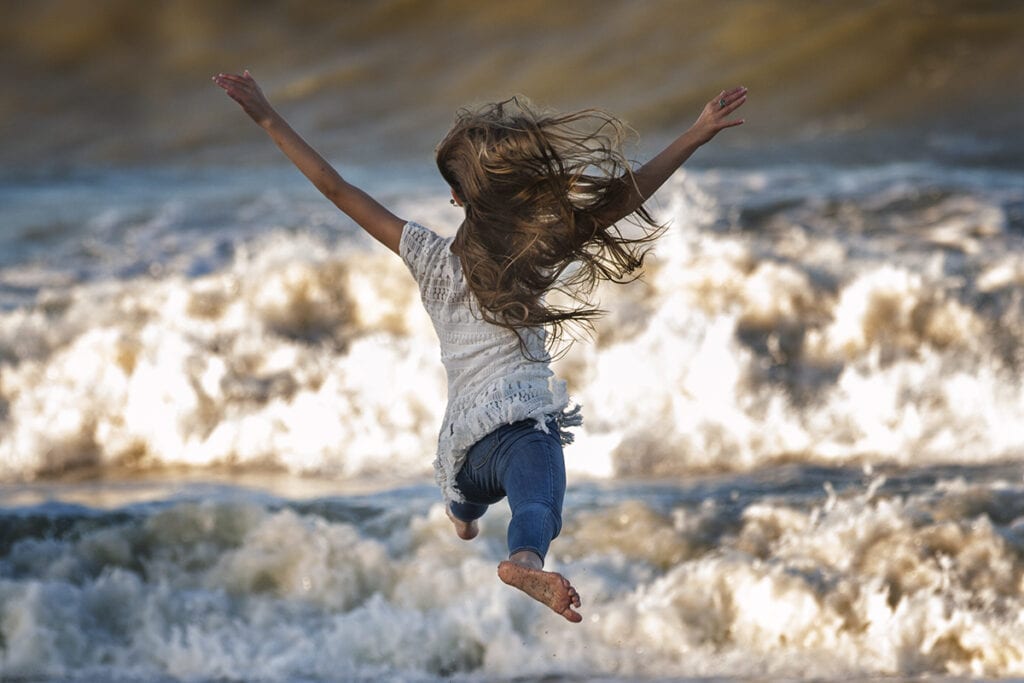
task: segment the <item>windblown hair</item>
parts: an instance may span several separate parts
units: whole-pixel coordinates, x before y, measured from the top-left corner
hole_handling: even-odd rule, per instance
[[[454,125],[435,152],[438,167],[467,212],[453,243],[468,285],[479,304],[484,320],[516,332],[523,341],[522,331],[540,326],[548,329],[548,349],[558,347],[572,323],[592,330],[592,321],[603,313],[589,301],[599,281],[626,282],[636,278],[651,243],[662,229],[643,206],[633,178],[632,165],[622,151],[627,129],[619,120],[597,109],[557,115],[538,112],[524,98],[516,97],[479,108],[459,110]],[[559,307],[544,301],[549,290],[563,292],[575,306]],[[623,217],[641,228],[637,236],[627,237],[615,225]]]

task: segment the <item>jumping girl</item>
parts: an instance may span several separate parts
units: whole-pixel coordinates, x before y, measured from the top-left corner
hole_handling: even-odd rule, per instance
[[[570,323],[586,324],[600,313],[587,300],[597,282],[630,280],[661,228],[642,205],[695,151],[722,130],[744,122],[730,117],[747,99],[745,87],[724,91],[706,105],[693,126],[647,163],[634,170],[621,151],[625,127],[616,119],[595,109],[566,114],[540,113],[520,98],[459,111],[454,125],[436,149],[438,170],[450,186],[453,204],[463,208],[465,216],[454,238],[443,238],[417,223],[398,218],[366,193],[346,181],[275,112],[248,70],[241,75],[219,74],[212,79],[266,132],[288,158],[331,202],[405,262],[419,285],[422,300],[437,332],[448,379],[448,406],[440,432],[435,469],[456,534],[467,541],[478,535],[478,520],[492,504],[507,496],[512,513],[507,533],[509,559],[498,564],[498,577],[573,622],[581,622],[579,594],[564,576],[541,569],[551,540],[559,534],[566,481],[562,446],[572,440],[565,428],[581,424],[578,406],[570,409],[564,382],[556,381],[549,367],[550,353]],[[568,296],[569,307],[551,305],[544,296],[554,289]],[[626,218],[641,228],[630,238],[615,226]]]

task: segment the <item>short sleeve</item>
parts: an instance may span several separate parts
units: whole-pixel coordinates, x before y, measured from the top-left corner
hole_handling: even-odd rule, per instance
[[[403,228],[399,248],[399,254],[411,272],[417,282],[421,282],[425,274],[430,268],[430,264],[434,262],[438,254],[446,246],[446,240],[427,228],[414,222],[407,222]]]

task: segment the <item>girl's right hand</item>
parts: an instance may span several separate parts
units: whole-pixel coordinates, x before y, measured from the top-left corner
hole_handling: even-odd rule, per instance
[[[212,78],[215,84],[224,89],[228,96],[235,100],[252,119],[263,128],[275,118],[277,114],[250,73],[247,69],[242,75],[220,73]]]
[[[744,124],[745,120],[728,118],[747,101],[747,88],[740,86],[727,91],[723,91],[714,99],[706,104],[700,115],[690,130],[697,139],[698,144],[705,144],[722,130]]]

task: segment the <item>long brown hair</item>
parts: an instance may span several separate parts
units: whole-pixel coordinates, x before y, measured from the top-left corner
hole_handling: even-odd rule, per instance
[[[601,279],[622,283],[636,278],[650,243],[662,230],[639,200],[630,162],[621,151],[627,129],[617,118],[593,108],[563,115],[538,112],[520,96],[457,113],[455,123],[435,152],[439,169],[467,212],[451,249],[459,258],[468,286],[477,300],[484,320],[519,333],[527,328],[547,327],[549,350],[558,346],[570,325],[576,323],[588,331],[601,312],[588,299]],[[562,291],[576,306],[560,307],[544,301],[548,291]],[[640,227],[638,236],[625,236],[615,224],[623,217]],[[631,211],[625,210],[632,198],[637,206]]]

